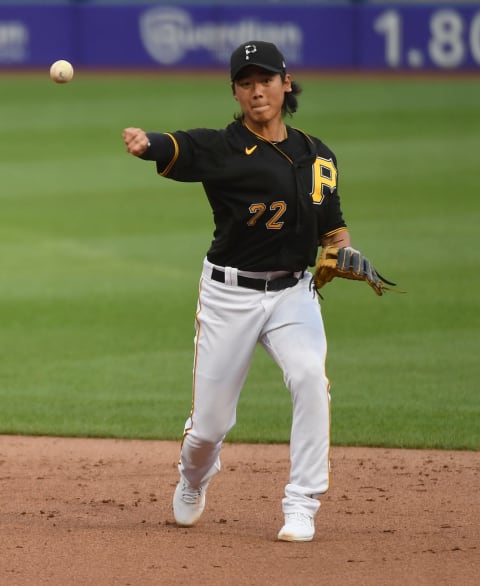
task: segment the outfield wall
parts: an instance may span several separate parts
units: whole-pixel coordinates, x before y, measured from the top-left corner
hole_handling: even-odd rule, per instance
[[[293,69],[409,71],[433,70],[446,71],[480,71],[480,5],[469,3],[385,4],[311,3],[271,4],[201,4],[194,3],[156,4],[95,4],[78,2],[71,4],[54,4],[46,5],[0,4],[0,68],[22,68],[43,67],[60,58],[71,60],[76,67],[149,68],[159,70],[203,68],[225,70],[231,51],[242,42],[255,38],[274,41],[286,55],[288,66]]]

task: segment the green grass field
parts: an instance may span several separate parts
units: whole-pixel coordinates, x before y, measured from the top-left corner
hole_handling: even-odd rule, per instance
[[[200,184],[179,184],[157,177],[153,165],[126,155],[120,134],[125,126],[139,126],[149,130],[172,130],[201,126],[223,128],[236,110],[227,79],[217,76],[101,76],[78,72],[73,83],[61,87],[51,83],[47,75],[0,76],[0,117],[2,124],[0,147],[0,232],[2,277],[0,281],[0,433],[179,439],[190,407],[194,315],[199,272],[212,232],[211,214]],[[304,89],[298,114],[289,123],[319,136],[338,154],[343,209],[356,247],[362,250],[385,276],[409,292],[405,295],[388,294],[379,299],[365,284],[334,280],[324,291],[323,311],[329,342],[328,373],[332,383],[332,441],[337,445],[479,449],[480,283],[477,244],[479,220],[480,79],[381,79],[297,76]],[[284,442],[289,437],[290,401],[277,368],[259,348],[239,404],[237,425],[228,437],[229,441]]]

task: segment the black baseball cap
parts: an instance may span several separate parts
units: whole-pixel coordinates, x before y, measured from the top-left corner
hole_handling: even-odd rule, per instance
[[[286,69],[285,60],[283,55],[273,43],[253,40],[242,44],[232,53],[230,63],[230,72],[232,82],[237,77],[241,70],[250,65],[254,65],[275,73],[286,74]]]

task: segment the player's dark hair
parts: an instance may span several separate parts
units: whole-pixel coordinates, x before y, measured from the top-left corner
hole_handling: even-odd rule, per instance
[[[297,82],[292,80],[291,83],[291,92],[285,93],[284,97],[284,101],[282,107],[282,116],[291,116],[297,111],[298,107],[298,101],[297,96],[302,93],[302,88]],[[234,113],[234,120],[241,120],[243,117],[243,113]],[[232,92],[235,93],[235,86],[234,88],[235,80],[231,84]],[[284,75],[281,76],[283,81],[285,79]]]
[[[302,91],[301,86],[296,82],[292,80],[291,85],[292,91],[288,93],[285,93],[284,101],[282,107],[282,114],[292,116],[297,110],[298,106],[298,102],[297,97]]]

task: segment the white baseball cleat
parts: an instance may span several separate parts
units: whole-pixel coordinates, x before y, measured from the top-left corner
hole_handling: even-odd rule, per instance
[[[278,534],[277,539],[282,541],[295,542],[304,542],[312,540],[315,532],[314,521],[312,516],[304,513],[285,513],[285,523],[284,525]]]
[[[181,527],[190,527],[196,524],[204,511],[206,499],[206,491],[208,483],[202,487],[197,488],[191,487],[182,476],[175,490],[173,500],[173,507],[174,517],[177,525]]]

